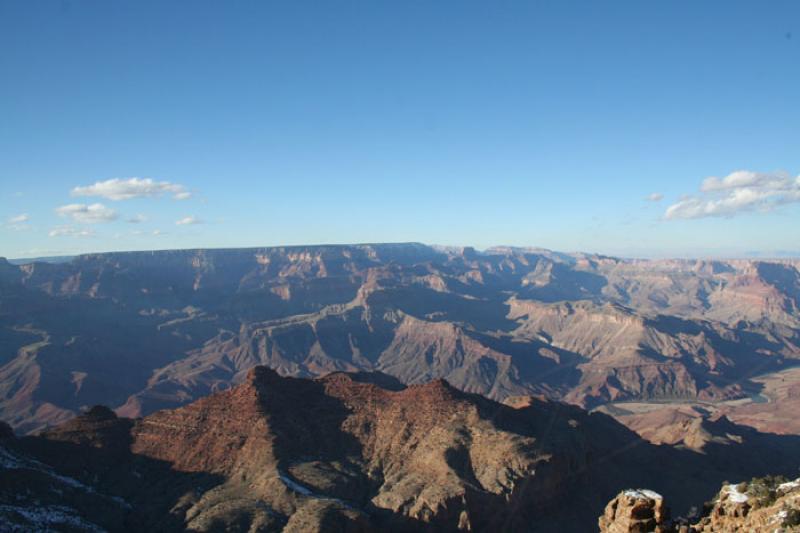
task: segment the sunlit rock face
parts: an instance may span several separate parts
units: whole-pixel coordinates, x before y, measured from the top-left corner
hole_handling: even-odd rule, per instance
[[[603,515],[599,518],[599,529],[601,533],[665,533],[669,530],[664,527],[669,522],[669,513],[660,494],[646,489],[624,490],[607,505]]]
[[[165,409],[137,419],[121,417],[105,406],[92,406],[81,415],[35,436],[16,437],[6,428],[0,437],[0,529],[104,529],[112,531],[279,531],[420,531],[590,531],[598,526],[598,515],[609,531],[661,526],[667,520],[666,501],[682,515],[693,505],[714,495],[723,479],[744,479],[755,473],[796,471],[798,442],[797,437],[748,433],[742,443],[708,443],[701,452],[676,446],[653,445],[608,416],[539,397],[514,397],[503,403],[459,390],[443,379],[407,386],[387,374],[335,372],[316,379],[285,377],[262,365],[249,370],[240,384],[174,409]],[[721,511],[707,516],[747,516],[756,506],[742,495],[762,494],[755,489],[735,487],[719,498]],[[623,486],[652,487],[652,490],[625,491],[610,507],[605,505]]]
[[[743,531],[756,532],[787,532],[800,530],[800,480],[788,481],[781,477],[767,476],[736,484],[725,484],[713,499],[705,503],[699,516],[695,515],[670,519],[662,495],[646,490],[626,490],[609,502],[604,513],[599,519],[600,533],[638,533],[647,532],[670,533],[722,533]]]
[[[0,264],[0,416],[22,434],[65,421],[87,406],[102,403],[127,416],[143,416],[161,408],[178,406],[241,382],[251,367],[264,364],[287,376],[321,376],[334,371],[381,371],[409,385],[442,378],[457,388],[499,400],[514,396],[538,395],[591,408],[611,402],[638,400],[718,402],[750,397],[765,386],[755,380],[791,366],[798,358],[800,284],[796,262],[722,261],[637,261],[585,254],[564,254],[538,249],[501,248],[486,250],[434,248],[416,243],[92,254],[63,263]],[[775,401],[739,407],[725,416],[776,432],[799,431],[782,406],[796,398],[782,380],[773,380]]]

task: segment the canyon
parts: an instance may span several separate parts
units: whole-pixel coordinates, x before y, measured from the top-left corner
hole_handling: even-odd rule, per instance
[[[59,529],[147,530],[471,530],[586,531],[595,529],[607,503],[621,491],[641,487],[664,495],[676,516],[691,516],[691,508],[714,497],[723,482],[773,474],[795,478],[800,461],[800,429],[796,416],[800,383],[800,260],[639,260],[529,248],[498,247],[482,251],[403,243],[103,253],[77,256],[66,261],[0,261],[0,481],[0,519],[23,530],[32,524]]]
[[[24,434],[68,420],[89,405],[106,404],[125,416],[142,416],[162,408],[179,406],[240,382],[252,366],[266,365],[287,376],[316,377],[335,371],[380,371],[410,385],[441,378],[460,389],[499,400],[518,395],[538,395],[591,409],[620,401],[701,402],[722,408],[729,418],[755,424],[753,413],[772,412],[769,430],[779,432],[793,422],[781,418],[783,402],[792,402],[797,374],[790,371],[800,357],[800,275],[797,261],[626,260],[587,254],[566,254],[537,249],[496,248],[481,252],[413,244],[364,245],[138,252],[83,255],[61,263],[34,262],[16,265],[0,259],[0,418]],[[774,388],[766,405],[746,401]]]
[[[178,408],[162,410],[138,419],[120,417],[106,407],[94,406],[78,417],[33,436],[16,437],[7,425],[0,429],[0,524],[8,530],[155,531],[586,531],[596,528],[605,504],[623,486],[647,486],[670,499],[676,511],[687,513],[691,504],[715,493],[723,480],[748,478],[766,470],[786,474],[796,471],[799,437],[764,434],[731,425],[744,439],[732,443],[708,442],[703,454],[677,447],[653,445],[608,416],[562,403],[521,396],[505,404],[454,388],[442,379],[409,387],[384,374],[335,372],[317,379],[283,377],[265,366],[250,369],[241,384]]]

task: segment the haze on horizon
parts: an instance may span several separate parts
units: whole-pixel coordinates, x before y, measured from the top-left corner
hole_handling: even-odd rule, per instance
[[[0,9],[0,257],[31,257],[120,250],[372,242],[413,242],[476,246],[511,245],[643,257],[731,257],[800,255],[800,104],[800,6],[797,2],[617,3],[564,2],[458,3],[210,3],[2,1]]]

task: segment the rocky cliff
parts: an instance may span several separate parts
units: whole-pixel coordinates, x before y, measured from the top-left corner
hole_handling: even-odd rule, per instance
[[[646,532],[673,533],[701,533],[756,532],[782,533],[800,530],[800,480],[788,481],[780,477],[764,477],[737,484],[726,484],[711,501],[707,502],[699,516],[670,520],[663,496],[647,490],[629,490],[621,493],[609,503],[599,521],[600,533],[642,533]]]
[[[89,406],[102,402],[126,416],[142,416],[167,407],[175,407],[243,381],[250,367],[267,365],[286,376],[320,376],[335,371],[381,371],[411,385],[443,377],[456,388],[501,400],[509,396],[540,395],[590,408],[614,401],[723,401],[751,396],[763,389],[758,377],[791,367],[800,359],[798,313],[800,282],[796,261],[634,261],[584,254],[562,254],[539,249],[498,248],[480,252],[470,249],[441,249],[418,244],[313,246],[219,250],[189,250],[93,254],[62,263],[0,264],[0,417],[24,433],[61,423]],[[762,408],[774,413],[772,432],[792,424],[778,401]],[[754,420],[753,407],[742,412],[742,420]]]
[[[586,531],[594,528],[606,502],[623,486],[649,486],[666,496],[680,511],[692,501],[708,499],[724,478],[771,471],[789,472],[797,465],[797,438],[750,434],[745,442],[728,445],[725,454],[707,447],[704,454],[649,443],[608,416],[557,402],[530,397],[511,399],[508,405],[458,390],[442,379],[408,387],[386,374],[337,372],[314,380],[284,377],[263,365],[250,370],[241,384],[178,408],[159,411],[139,419],[122,418],[106,407],[95,407],[37,436],[14,437],[7,426],[2,430],[0,477],[0,518],[7,527],[67,527],[69,521],[113,531],[279,531],[465,530],[480,531]],[[612,522],[623,512],[611,513]]]

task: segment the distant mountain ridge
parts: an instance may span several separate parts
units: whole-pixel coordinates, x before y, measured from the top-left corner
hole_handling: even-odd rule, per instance
[[[20,265],[38,262],[51,263],[63,263],[72,261],[77,256],[71,255],[65,255],[63,256],[45,256],[41,257],[19,258],[11,258],[7,259],[8,262],[15,265]],[[1,261],[4,258],[0,258]]]
[[[166,407],[175,407],[242,381],[250,367],[268,365],[283,375],[314,377],[334,371],[379,371],[411,384],[444,378],[457,388],[497,399],[534,394],[592,407],[611,401],[638,399],[696,399],[711,401],[743,397],[761,390],[753,377],[793,366],[800,358],[800,260],[626,260],[605,256],[502,247],[482,251],[401,243],[83,254],[66,263],[0,264],[0,417],[23,433],[68,420],[86,406],[106,403],[127,416],[141,416]]]

